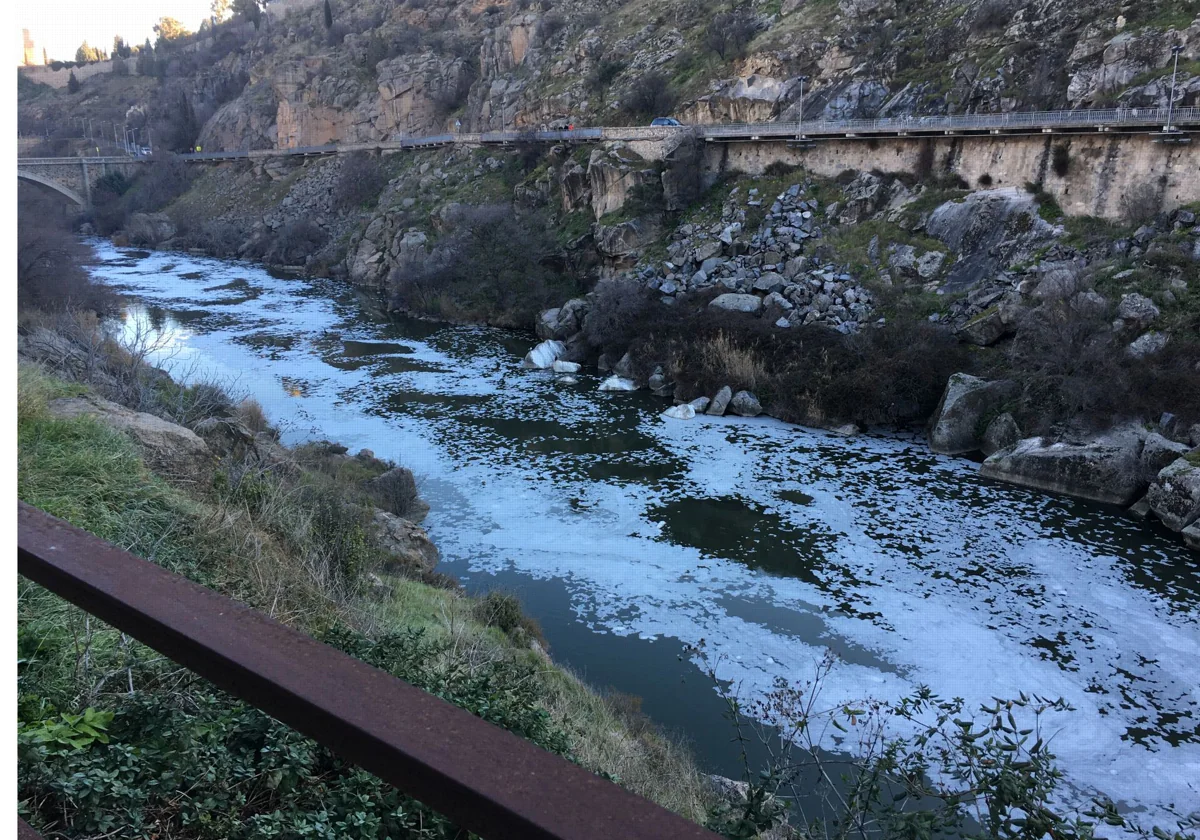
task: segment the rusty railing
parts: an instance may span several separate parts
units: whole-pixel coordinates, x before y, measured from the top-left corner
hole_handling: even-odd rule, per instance
[[[715,834],[469,713],[251,609],[129,553],[20,501],[18,505],[18,573],[151,647],[233,695],[253,705],[488,840],[713,840]],[[19,820],[18,837],[38,837]]]

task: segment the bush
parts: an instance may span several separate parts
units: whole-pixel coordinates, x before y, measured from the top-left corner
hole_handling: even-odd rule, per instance
[[[306,259],[319,251],[327,242],[328,236],[320,227],[310,220],[303,219],[292,221],[283,226],[266,244],[261,256],[265,262],[280,265],[302,265]]]
[[[340,210],[347,210],[359,207],[376,198],[387,182],[386,175],[379,159],[366,152],[356,152],[344,158],[333,192],[334,206]]]
[[[17,288],[18,308],[23,311],[37,309],[51,311],[61,311],[81,308],[105,313],[116,305],[116,296],[106,287],[93,281],[82,265],[92,257],[89,248],[79,241],[66,227],[61,208],[54,200],[31,194],[23,195],[18,207],[17,232]]]
[[[986,188],[991,187],[993,183],[993,179],[990,173],[983,173],[977,180],[977,184],[981,187]]]
[[[971,21],[971,30],[976,33],[984,33],[996,31],[1005,28],[1012,16],[1014,10],[1012,0],[985,0],[980,5]]]
[[[538,24],[537,32],[539,40],[543,43],[552,39],[566,28],[566,19],[559,13],[555,12],[551,12],[542,17]]]
[[[487,625],[496,627],[520,643],[527,644],[531,641],[536,641],[545,651],[549,648],[541,628],[534,619],[524,614],[519,600],[513,595],[498,591],[491,591],[475,602],[475,617],[481,622]]]
[[[636,336],[641,320],[648,309],[655,304],[653,293],[640,282],[630,279],[617,279],[600,282],[594,290],[592,304],[583,322],[583,333],[590,346],[601,352],[620,354],[624,353]]]
[[[723,60],[742,56],[747,46],[757,33],[759,26],[757,18],[747,10],[735,10],[717,14],[711,20],[704,33],[704,44]]]
[[[1060,143],[1053,146],[1052,151],[1052,169],[1058,177],[1064,177],[1068,174],[1071,160],[1069,146],[1064,143]]]
[[[661,116],[670,112],[674,105],[674,96],[670,89],[669,81],[665,75],[659,71],[651,71],[638,77],[631,86],[626,99],[626,108],[633,116],[654,117]]]
[[[571,296],[578,290],[556,263],[559,248],[541,216],[534,214],[517,216],[509,204],[467,208],[453,230],[437,241],[430,255],[414,254],[393,269],[388,282],[396,308],[455,320],[482,321],[497,325],[530,328],[539,312]]]

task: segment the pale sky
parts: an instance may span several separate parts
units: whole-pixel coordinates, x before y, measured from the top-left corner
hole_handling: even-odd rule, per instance
[[[148,36],[154,41],[152,27],[161,16],[174,17],[194,32],[210,13],[211,0],[16,0],[13,22],[18,64],[23,56],[21,29],[29,29],[39,57],[42,47],[46,48],[51,60],[73,60],[77,49],[85,39],[92,45],[111,51],[113,36],[120,34],[129,44],[142,44]]]

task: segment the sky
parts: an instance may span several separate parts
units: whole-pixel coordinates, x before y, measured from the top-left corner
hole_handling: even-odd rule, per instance
[[[51,60],[73,60],[77,49],[86,38],[90,45],[111,50],[114,35],[121,35],[129,44],[142,43],[148,36],[153,40],[152,27],[161,16],[175,17],[194,32],[209,13],[212,0],[16,0],[12,24],[17,63],[22,59],[22,29],[29,29],[40,58],[42,46],[46,48]]]

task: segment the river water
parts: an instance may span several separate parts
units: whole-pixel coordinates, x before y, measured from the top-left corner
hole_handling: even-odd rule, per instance
[[[762,696],[777,677],[805,680],[828,650],[838,657],[820,695],[827,706],[873,697],[894,700],[925,684],[944,697],[963,697],[971,707],[1022,692],[1066,698],[1077,711],[1050,720],[1070,799],[1100,790],[1148,820],[1200,808],[1200,563],[1176,538],[1112,509],[989,482],[968,461],[933,455],[918,437],[870,436],[847,439],[762,418],[662,419],[666,402],[644,394],[600,393],[593,375],[563,387],[550,374],[518,367],[532,339],[498,330],[382,320],[338,283],[275,277],[255,266],[176,254],[123,251],[98,240],[95,275],[131,295],[125,329],[149,331],[158,343],[154,358],[181,377],[212,377],[259,400],[289,442],[325,437],[411,467],[432,510],[425,524],[443,555],[442,569],[475,590],[502,587],[516,593],[544,627],[554,655],[597,685],[639,695],[650,717],[690,739],[705,770],[741,775],[720,698],[684,648],[704,640],[720,674],[745,696]]]

